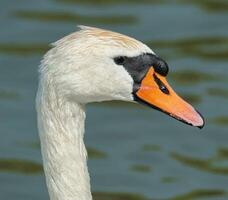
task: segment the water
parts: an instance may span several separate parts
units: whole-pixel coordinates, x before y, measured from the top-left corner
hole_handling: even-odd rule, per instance
[[[201,130],[184,125],[158,112],[142,106],[118,102],[88,105],[87,110],[86,135],[86,142],[89,152],[90,158],[88,163],[95,200],[140,200],[151,199],[162,200],[166,199],[177,200],[208,199],[223,200],[228,199],[228,113],[227,101],[228,97],[228,73],[227,69],[228,53],[228,5],[227,1],[196,1],[192,0],[178,1],[159,1],[145,0],[140,3],[136,1],[93,1],[92,5],[89,1],[69,0],[29,0],[13,1],[1,0],[0,5],[0,108],[1,112],[0,119],[0,199],[14,200],[34,199],[48,199],[41,163],[41,158],[37,133],[34,102],[37,86],[37,68],[43,54],[48,48],[48,44],[75,30],[77,24],[83,24],[96,26],[114,30],[137,38],[147,43],[157,53],[169,63],[171,71],[168,79],[174,88],[202,112],[206,120],[206,127]]]

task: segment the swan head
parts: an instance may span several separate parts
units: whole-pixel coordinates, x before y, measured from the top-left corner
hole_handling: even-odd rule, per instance
[[[54,43],[52,48],[44,57],[40,70],[41,78],[44,77],[49,80],[48,84],[52,84],[56,89],[57,95],[68,100],[83,104],[94,102],[117,100],[136,102],[144,104],[161,111],[180,121],[190,125],[202,128],[204,125],[204,121],[201,115],[195,109],[176,94],[166,80],[169,69],[167,63],[153,52],[148,46],[139,41],[124,35],[106,30],[90,27],[80,26],[80,30],[65,37]]]

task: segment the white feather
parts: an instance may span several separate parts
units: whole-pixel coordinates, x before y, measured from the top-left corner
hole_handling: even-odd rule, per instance
[[[40,77],[36,103],[38,118],[38,125],[44,168],[49,194],[51,200],[91,200],[90,181],[88,172],[86,159],[87,155],[85,146],[83,141],[85,113],[84,105],[90,102],[112,100],[116,100],[133,101],[132,95],[133,81],[131,77],[123,67],[114,63],[113,58],[120,55],[129,56],[136,56],[145,53],[154,53],[146,45],[132,38],[116,33],[96,28],[80,26],[81,30],[71,34],[58,41],[53,44],[53,48],[45,55],[40,67]]]

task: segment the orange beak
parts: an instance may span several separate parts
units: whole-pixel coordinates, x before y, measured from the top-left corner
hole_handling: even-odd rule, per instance
[[[204,124],[204,120],[200,114],[189,104],[176,94],[172,88],[170,86],[166,80],[164,76],[162,76],[155,72],[153,67],[151,67],[142,81],[140,86],[137,92],[135,92],[136,100],[137,100],[161,111],[169,115],[174,118],[183,122],[187,124],[201,128],[203,128]]]

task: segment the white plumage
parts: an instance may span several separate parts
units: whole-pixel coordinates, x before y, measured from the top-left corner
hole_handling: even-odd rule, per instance
[[[38,126],[41,145],[44,169],[49,193],[51,200],[91,200],[90,181],[87,166],[87,155],[85,146],[83,140],[84,133],[85,105],[90,102],[95,102],[110,100],[117,100],[132,101],[133,79],[123,67],[114,63],[113,58],[120,55],[131,56],[136,56],[145,53],[153,53],[152,50],[142,43],[136,40],[120,34],[96,28],[86,27],[82,26],[81,30],[63,38],[57,42],[53,44],[53,48],[45,55],[40,68],[40,76],[38,93],[37,94],[36,105],[38,116]]]

